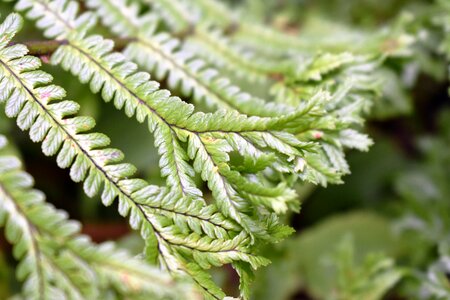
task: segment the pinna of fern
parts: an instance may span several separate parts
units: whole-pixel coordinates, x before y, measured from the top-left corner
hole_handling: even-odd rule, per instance
[[[92,1],[86,1],[87,6],[95,11],[100,17],[103,23],[110,28],[117,35],[121,37],[130,37],[134,39],[124,50],[125,56],[133,60],[148,71],[155,75],[158,80],[168,77],[167,81],[170,88],[176,89],[179,85],[184,96],[188,97],[192,94],[193,100],[198,102],[205,101],[210,108],[221,108],[237,111],[244,114],[266,117],[289,113],[290,107],[268,103],[247,93],[242,92],[238,87],[233,85],[227,78],[221,77],[216,69],[209,67],[207,63],[186,48],[183,43],[168,32],[156,32],[159,21],[155,14],[150,13],[140,16],[137,3],[127,3],[127,1],[117,1],[113,2],[98,0]]]
[[[303,90],[310,89],[310,83],[304,81],[304,70],[318,72],[322,71],[316,67],[334,66],[338,60],[329,59],[323,60],[328,55],[336,55],[335,59],[350,54],[358,58],[353,64],[360,65],[361,58],[372,60],[374,69],[365,70],[369,81],[387,83],[378,89],[382,92],[375,101],[369,96],[369,102],[374,102],[374,107],[371,113],[372,117],[385,119],[396,115],[408,113],[411,108],[402,85],[401,77],[398,72],[384,64],[386,59],[411,57],[411,46],[414,41],[414,37],[408,33],[407,29],[413,18],[410,14],[403,14],[391,24],[373,33],[363,32],[355,32],[338,24],[328,23],[324,20],[309,25],[308,20],[302,27],[302,35],[286,34],[280,31],[275,31],[269,27],[245,17],[241,17],[224,4],[214,0],[182,1],[142,0],[153,5],[157,10],[178,19],[184,17],[197,28],[202,28],[201,24],[215,24],[215,30],[218,35],[206,30],[199,30],[187,35],[186,39],[190,50],[199,54],[206,52],[209,56],[214,55],[213,64],[228,58],[226,65],[230,65],[241,74],[246,64],[251,64],[253,69],[257,69],[262,64],[256,59],[249,59],[244,63],[231,57],[242,56],[246,51],[253,52],[253,56],[264,57],[264,61],[279,60],[278,64],[286,66],[280,69],[268,71],[266,77],[272,78],[276,74],[275,88]],[[286,100],[288,105],[292,98],[283,95],[281,99]],[[242,11],[243,16],[247,16],[251,12]],[[346,62],[348,71],[352,63]],[[185,16],[184,11],[190,11],[189,16]],[[291,85],[293,80],[297,81],[295,85]],[[294,98],[296,103],[301,98]],[[265,85],[272,83],[271,79]],[[223,36],[226,32],[227,38]]]
[[[71,167],[70,174],[75,182],[84,181],[84,189],[87,195],[92,196],[101,191],[101,197],[104,204],[109,205],[117,196],[119,203],[119,213],[124,216],[130,215],[130,225],[140,231],[147,244],[147,252],[157,257],[162,267],[173,274],[181,272],[191,275],[195,282],[204,289],[207,296],[219,299],[225,295],[208,279],[208,275],[202,270],[213,265],[217,266],[240,261],[250,264],[252,268],[267,264],[267,260],[253,254],[251,239],[239,224],[219,213],[213,205],[206,206],[196,198],[184,198],[184,202],[178,203],[179,197],[170,190],[150,185],[140,179],[129,179],[135,168],[129,164],[120,163],[124,155],[119,150],[106,148],[110,140],[100,133],[87,133],[94,125],[94,120],[86,117],[71,117],[78,109],[78,104],[68,100],[60,101],[65,92],[62,88],[50,84],[51,76],[37,69],[40,64],[39,59],[25,55],[27,51],[25,46],[18,44],[6,47],[21,24],[19,16],[12,14],[3,25],[0,32],[2,39],[0,55],[1,67],[2,102],[6,103],[6,114],[10,117],[17,117],[17,125],[24,130],[30,129],[30,138],[35,142],[42,141],[42,149],[45,155],[57,155],[57,164],[63,168]],[[264,223],[268,230],[282,236],[282,232],[291,232],[277,225],[273,215]],[[238,264],[236,268],[243,270],[249,269]]]
[[[324,89],[332,93],[331,100],[326,105],[327,116],[337,120],[335,128],[323,127],[319,124],[314,124],[300,134],[303,140],[316,141],[321,145],[319,152],[320,160],[326,161],[345,174],[350,171],[345,159],[345,149],[357,149],[361,151],[367,151],[372,142],[366,135],[360,132],[364,121],[364,116],[369,114],[371,108],[380,97],[381,80],[377,80],[371,74],[377,70],[379,61],[360,56],[356,56],[349,53],[333,54],[325,53],[318,55],[312,59],[307,61],[297,70],[295,75],[273,86],[271,91],[277,101],[284,103],[288,102],[294,105],[302,102],[304,98],[311,97],[319,89]]]
[[[4,226],[5,236],[14,246],[14,257],[20,261],[17,271],[17,277],[24,281],[23,296],[27,299],[101,299],[112,289],[117,291],[117,297],[128,296],[135,294],[150,297],[154,299],[177,299],[186,294],[196,297],[193,290],[184,284],[175,284],[167,274],[134,258],[122,250],[116,249],[112,243],[97,245],[93,244],[88,237],[79,233],[80,224],[67,219],[67,214],[46,203],[43,192],[32,189],[33,178],[21,169],[21,160],[5,151],[6,141],[5,136],[0,136],[0,225]]]

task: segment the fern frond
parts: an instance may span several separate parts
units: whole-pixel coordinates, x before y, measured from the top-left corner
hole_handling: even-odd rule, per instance
[[[260,58],[255,51],[245,49],[234,43],[224,34],[222,30],[213,27],[209,25],[201,23],[197,24],[195,34],[188,36],[185,41],[187,48],[206,59],[210,63],[222,69],[227,69],[235,74],[239,77],[250,81],[251,82],[270,83],[272,77],[276,77],[284,74],[290,65],[284,60],[279,61],[268,57]]]
[[[245,41],[246,44],[252,43],[260,45],[265,48],[270,47],[279,52],[294,54],[302,53],[307,45],[295,36],[286,34],[280,31],[275,30],[267,26],[263,26],[254,22],[250,22],[246,17],[232,12],[228,6],[220,1],[212,0],[192,0],[189,7],[191,12],[194,12],[198,19],[203,23],[216,25],[223,30],[227,30],[231,29],[232,40]],[[182,0],[174,0],[172,4],[173,7],[182,5]],[[153,2],[159,2],[159,0],[153,0]],[[163,7],[169,7],[167,5]]]
[[[87,12],[79,16],[77,16],[79,8],[79,4],[75,1],[71,2],[65,1],[54,1],[50,2],[44,1],[37,1],[19,0],[15,7],[19,11],[28,11],[26,15],[29,18],[34,20],[39,19],[39,26],[43,31],[45,37],[52,38],[63,39],[70,30],[79,30],[83,28],[90,28],[96,21],[95,15],[93,13]],[[54,18],[52,13],[49,11],[57,11],[59,18]]]
[[[193,107],[182,102],[179,98],[171,97],[168,91],[159,90],[157,82],[149,81],[149,74],[141,72],[135,73],[136,65],[127,61],[123,55],[110,52],[113,46],[111,40],[105,40],[98,36],[85,37],[83,33],[74,32],[69,35],[69,42],[58,49],[52,58],[53,62],[58,63],[79,76],[82,82],[90,81],[92,90],[96,92],[102,89],[102,96],[107,101],[113,100],[117,108],[124,108],[128,116],[135,115],[141,123],[148,117],[150,131],[154,132],[159,150],[162,155],[161,166],[164,175],[168,174],[168,184],[181,181],[170,177],[179,177],[179,172],[190,174],[183,168],[176,168],[177,159],[187,156],[178,145],[173,152],[167,152],[168,146],[181,141],[188,141],[189,157],[199,162],[194,164],[194,168],[208,184],[214,195],[219,196],[219,186],[229,186],[232,190],[227,194],[215,199],[224,216],[231,216],[251,234],[253,225],[244,212],[249,211],[249,203],[240,197],[235,197],[236,191],[224,176],[218,172],[220,165],[230,165],[228,153],[235,151],[251,160],[255,160],[269,150],[275,153],[279,167],[274,166],[278,171],[298,173],[297,165],[303,151],[307,151],[312,145],[303,143],[287,133],[280,131],[290,127],[294,132],[298,127],[299,117],[308,113],[314,107],[307,105],[288,115],[276,118],[264,118],[248,117],[231,112],[219,111],[213,114],[193,113]],[[252,150],[250,154],[247,150],[250,146]],[[168,171],[167,166],[173,168]]]
[[[61,88],[50,84],[52,77],[42,71],[36,70],[40,65],[39,59],[25,55],[27,51],[25,46],[18,44],[9,47],[5,47],[15,33],[19,26],[18,16],[13,14],[15,21],[8,19],[1,28],[0,35],[3,41],[0,53],[0,83],[3,92],[0,99],[1,104],[6,102],[6,112],[9,117],[17,117],[17,124],[23,130],[30,130],[30,138],[36,142],[43,141],[42,148],[45,155],[57,155],[58,165],[63,168],[71,167],[70,174],[72,179],[77,182],[84,181],[84,190],[89,197],[101,192],[102,203],[109,205],[118,197],[120,215],[129,216],[132,228],[139,229],[147,244],[152,246],[162,265],[171,272],[190,272],[188,262],[198,264],[200,269],[208,266],[241,261],[248,263],[254,268],[267,264],[266,260],[252,254],[251,240],[245,231],[228,232],[228,238],[212,239],[205,233],[224,236],[224,229],[240,228],[233,220],[216,224],[217,220],[225,219],[213,208],[204,204],[193,206],[177,204],[179,197],[168,196],[163,202],[159,196],[165,190],[149,185],[141,179],[128,179],[134,173],[135,167],[121,162],[123,155],[119,150],[106,148],[109,142],[107,136],[97,133],[85,133],[93,128],[95,122],[89,117],[71,117],[78,109],[78,104],[68,100],[60,101],[66,92]],[[213,283],[201,282],[201,284],[211,285]],[[195,198],[190,201],[201,201]]]
[[[116,35],[132,37],[133,41],[126,48],[124,52],[125,56],[135,61],[141,66],[156,75],[159,80],[168,77],[167,81],[170,88],[180,87],[184,96],[193,96],[194,100],[199,102],[204,101],[209,107],[235,110],[247,115],[268,116],[275,116],[288,113],[290,108],[281,104],[267,103],[263,100],[242,92],[238,87],[232,85],[229,80],[218,75],[218,71],[208,67],[206,62],[198,58],[190,51],[183,46],[179,40],[173,37],[168,33],[155,33],[158,21],[156,17],[152,15],[139,16],[137,6],[133,4],[128,4],[123,0],[113,2],[101,0],[86,0],[87,6],[95,10],[102,20]]]
[[[149,4],[159,12],[167,16],[164,20],[169,23],[173,20],[178,20],[183,17],[186,24],[195,24],[195,30],[186,35],[185,41],[187,49],[202,57],[211,64],[221,69],[225,68],[232,72],[241,78],[251,82],[268,83],[270,78],[284,72],[284,70],[288,67],[284,61],[279,61],[268,58],[262,60],[252,51],[248,51],[232,43],[224,34],[222,29],[213,27],[210,22],[203,22],[196,12],[195,5],[181,1],[139,0],[143,3]],[[176,13],[174,11],[189,11],[189,15]]]
[[[321,55],[307,63],[301,61],[296,68],[292,68],[289,72],[285,71],[287,77],[284,81],[277,85],[279,90],[289,89],[292,80],[296,85],[299,82],[318,81],[331,72],[355,62],[355,58],[349,53],[335,55],[329,54]],[[339,145],[338,138],[334,136],[333,141],[328,140],[328,143],[322,143],[321,155],[317,157],[316,155],[306,155],[309,159],[309,166],[316,170],[320,167],[321,171],[313,176],[304,176],[303,178],[318,183],[326,184],[327,182],[340,183],[340,176],[349,172],[342,147]],[[102,1],[93,1],[93,7],[98,8],[101,15],[103,15],[103,19],[108,18],[109,25],[116,24],[124,24],[128,19],[139,20],[137,15],[130,19],[130,14],[124,14],[120,17],[118,11],[131,11],[125,9],[126,5],[122,5],[119,10],[112,5],[104,4],[98,4]],[[308,93],[294,97],[285,93],[279,94],[277,98],[288,104],[295,106],[299,104],[300,99],[312,97],[317,90],[317,86],[314,89],[310,88]],[[138,56],[142,62],[149,62],[153,64],[153,60],[148,58],[154,56],[152,52],[146,53],[144,47],[138,47],[139,42],[131,44],[134,51],[131,51]],[[139,21],[136,21],[134,25],[129,20],[127,28],[119,28],[115,25],[117,32],[139,32],[139,27],[144,29],[141,31],[152,32],[144,26],[139,26]],[[166,48],[171,50],[180,43],[163,34],[156,36],[165,42]],[[168,79],[170,86],[174,82],[178,83],[176,79],[179,72],[174,72],[173,67]],[[309,120],[310,127],[316,134],[320,134],[321,126],[314,125],[316,120]],[[181,50],[175,54],[182,59],[189,59],[190,54]],[[166,69],[165,64],[162,67],[160,62],[156,67],[158,73],[164,74]],[[341,125],[336,125],[335,133],[346,128]],[[331,165],[325,165],[320,161],[330,161]],[[247,113],[247,110],[241,106],[240,112]],[[276,111],[267,107],[267,113]],[[326,138],[331,139],[333,135],[328,133]],[[256,103],[252,97],[249,102]],[[257,113],[261,114],[261,111],[252,109]],[[340,119],[345,118],[341,113]],[[366,145],[371,144],[369,139]],[[153,31],[156,26],[152,24]],[[327,113],[333,114],[332,110]],[[306,136],[303,131],[302,137]],[[334,169],[338,170],[338,172],[332,171]],[[152,42],[150,39],[147,44]],[[325,84],[321,85],[326,88]],[[313,170],[308,173],[312,174]],[[115,17],[111,17],[115,13]],[[129,55],[129,51],[125,52]]]
[[[199,84],[189,82],[203,80],[201,74],[187,70],[182,65],[189,67],[192,54],[182,48],[175,52],[180,42],[166,34],[152,34],[156,27],[154,20],[145,25],[144,16],[140,19],[137,14],[137,9],[132,6],[127,6],[125,1],[121,1],[114,4],[106,1],[87,1],[88,6],[95,8],[101,16],[105,24],[112,27],[113,31],[135,37],[138,41],[132,43],[125,52],[127,56],[135,57],[144,65],[149,64],[151,69],[156,69],[157,76],[160,78],[169,72],[168,82],[170,87],[176,87],[182,81],[182,90],[187,90],[188,94],[194,85],[194,98],[196,90],[200,93]],[[349,52],[337,55],[327,54],[321,55],[307,63],[298,63],[299,67],[292,69],[284,82],[278,85],[280,90],[288,89],[290,85],[289,81],[298,82],[318,81],[331,72],[355,62],[355,58]],[[349,172],[348,166],[345,159],[342,147],[336,147],[337,137],[333,140],[323,144],[322,155],[315,159],[315,155],[307,155],[314,169],[320,168],[323,175],[317,174],[313,176],[304,176],[304,178],[315,182],[319,182],[325,185],[327,181],[340,184],[340,173],[345,174]],[[243,113],[252,112],[259,115],[279,113],[271,106],[265,106],[257,105],[258,99],[248,98],[248,103],[252,106],[240,105],[234,108]],[[277,99],[297,107],[301,98],[311,98],[317,90],[315,86],[308,94],[292,96],[286,96],[286,93],[278,94]],[[308,120],[311,127],[316,133],[323,128],[318,127],[314,120]],[[331,165],[318,165],[324,156],[328,158],[322,161],[331,160]],[[204,63],[196,59],[191,64],[198,68]],[[212,74],[212,70],[206,69],[207,74]],[[339,172],[329,171],[336,168]],[[327,134],[327,138],[331,138],[332,134]],[[236,95],[242,99],[244,95]],[[254,109],[255,105],[262,108]],[[180,80],[180,74],[185,76]],[[214,96],[219,94],[209,93]],[[345,118],[341,113],[340,118]],[[145,49],[156,50],[154,52]],[[303,131],[302,137],[306,136]],[[343,129],[339,128],[335,132]]]
[[[7,140],[0,135],[0,225],[5,225],[6,236],[10,242],[14,244],[14,255],[20,262],[17,272],[19,279],[24,280],[24,296],[28,299],[73,299],[102,298],[111,286],[125,295],[136,294],[144,294],[152,297],[177,299],[184,293],[192,293],[192,291],[182,289],[183,285],[175,285],[168,275],[145,264],[141,261],[132,258],[125,251],[116,249],[112,243],[96,245],[91,242],[88,237],[79,234],[80,224],[74,221],[68,220],[65,212],[57,210],[51,205],[46,203],[42,192],[32,189],[33,179],[30,175],[21,170],[21,163],[15,156],[7,155],[3,150]]]
[[[264,119],[250,118],[235,113],[222,111],[213,114],[193,113],[193,107],[170,95],[168,91],[159,90],[156,82],[150,81],[147,73],[134,73],[137,67],[118,53],[109,53],[113,46],[110,40],[104,40],[99,36],[83,37],[77,34],[70,38],[70,43],[59,48],[52,57],[52,62],[60,64],[64,68],[79,76],[82,83],[90,79],[90,87],[95,93],[102,87],[102,96],[107,101],[113,100],[118,109],[124,108],[128,116],[135,116],[142,123],[147,117],[150,131],[155,134],[155,143],[162,157],[160,163],[163,175],[168,177],[168,184],[181,190],[188,195],[198,197],[200,193],[187,178],[191,178],[192,171],[186,161],[187,157],[194,160],[194,170],[202,174],[202,178],[207,181],[211,190],[221,190],[216,184],[226,179],[217,172],[220,164],[228,164],[229,158],[227,153],[238,151],[243,147],[267,148],[276,153],[283,154],[294,159],[301,159],[301,151],[309,146],[293,138],[284,139],[270,129],[278,129],[289,120],[306,112],[302,110],[285,118]],[[245,202],[231,196],[215,198],[222,212],[227,215],[229,209],[237,222],[250,230],[236,209],[234,202]],[[180,141],[188,141],[188,153],[180,146]],[[286,158],[279,162],[286,165]],[[231,144],[226,139],[230,139],[235,143]],[[220,181],[215,180],[216,176],[220,176]],[[252,155],[259,156],[263,153],[256,153]],[[293,164],[290,171],[295,172]]]
[[[191,27],[196,24],[198,20],[197,15],[193,13],[191,8],[189,2],[183,1],[161,0],[142,0],[148,4],[161,15],[167,24],[173,32],[182,33],[189,33],[193,28]]]

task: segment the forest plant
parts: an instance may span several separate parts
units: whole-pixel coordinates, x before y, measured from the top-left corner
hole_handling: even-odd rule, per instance
[[[7,156],[0,157],[0,217],[9,241],[15,245],[16,258],[25,262],[18,269],[18,278],[24,280],[24,296],[37,299],[60,298],[100,298],[112,288],[119,297],[157,297],[161,298],[198,297],[198,291],[207,299],[221,299],[227,296],[212,279],[208,269],[230,264],[240,277],[240,297],[249,300],[254,271],[271,262],[259,253],[263,245],[277,243],[292,233],[293,229],[282,223],[280,215],[299,210],[300,204],[295,186],[298,182],[326,186],[331,183],[342,183],[342,176],[351,172],[344,156],[347,149],[367,150],[373,141],[362,132],[365,118],[381,93],[381,69],[388,58],[406,55],[414,39],[406,33],[402,22],[371,37],[371,46],[363,49],[328,49],[320,43],[314,45],[256,22],[244,21],[223,4],[212,0],[183,1],[149,0],[130,1],[86,0],[80,15],[78,2],[63,0],[19,0],[13,9],[29,18],[49,41],[35,42],[16,43],[12,40],[22,26],[22,18],[16,12],[7,16],[0,27],[0,100],[8,117],[15,118],[19,129],[28,130],[32,141],[42,143],[42,152],[48,156],[56,155],[57,166],[69,169],[72,181],[83,182],[83,190],[89,198],[99,195],[104,206],[110,206],[117,198],[119,215],[129,218],[130,226],[139,232],[145,242],[142,258],[135,258],[108,245],[95,245],[79,233],[78,225],[44,201],[41,193],[31,190],[31,178],[19,169],[18,159]],[[166,185],[160,186],[132,176],[138,168],[123,161],[124,155],[120,150],[108,147],[110,140],[106,135],[92,131],[96,123],[92,117],[77,116],[80,104],[65,99],[66,90],[52,83],[52,76],[39,69],[49,54],[51,64],[70,72],[104,100],[140,123],[145,123],[159,155],[159,168]],[[253,94],[248,84],[266,88],[273,101]],[[97,19],[114,35],[113,39],[104,38],[95,27]],[[273,49],[261,50],[261,44],[270,44]],[[319,54],[313,46],[317,46],[327,51]],[[388,42],[396,45],[392,47],[379,47]]]
[[[110,243],[99,245],[93,244],[88,237],[79,234],[80,223],[67,219],[67,214],[63,211],[57,210],[51,205],[45,202],[44,194],[37,190],[32,189],[33,179],[29,174],[21,170],[21,161],[16,157],[7,153],[5,149],[7,143],[5,136],[0,136],[1,165],[0,172],[0,216],[1,224],[5,226],[6,237],[14,246],[14,256],[21,261],[17,269],[17,276],[25,281],[23,295],[28,299],[55,299],[68,297],[72,299],[99,298],[104,298],[111,290],[115,290],[118,295],[126,296],[139,295],[143,297],[164,297],[170,299],[179,299],[183,294],[195,297],[193,290],[183,289],[183,284],[175,285],[168,275],[151,266],[144,264],[137,259],[132,258],[124,251],[114,249],[114,245]]]

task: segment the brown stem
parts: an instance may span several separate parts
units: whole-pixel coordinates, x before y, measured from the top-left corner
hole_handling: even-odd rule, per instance
[[[28,55],[37,56],[39,57],[44,56],[49,56],[55,52],[58,47],[62,45],[68,44],[68,40],[49,40],[47,41],[29,41],[14,43],[10,43],[10,45],[18,44],[22,44],[26,46],[29,50]],[[133,38],[119,38],[117,39],[112,39],[114,42],[114,51],[120,51],[124,49],[127,45],[136,40]]]

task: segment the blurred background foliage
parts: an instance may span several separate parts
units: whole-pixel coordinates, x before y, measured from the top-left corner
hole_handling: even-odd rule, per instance
[[[445,33],[440,25],[441,15],[450,18],[449,1],[413,0],[267,0],[230,1],[243,17],[269,23],[279,29],[299,36],[308,51],[339,53],[343,51],[366,54],[381,46],[388,52],[397,45],[386,44],[385,35],[393,31],[404,31],[415,40],[407,52],[387,59],[378,72],[381,90],[367,123],[368,132],[376,143],[368,153],[348,152],[351,174],[345,178],[345,184],[323,188],[298,185],[302,206],[300,214],[286,216],[286,222],[294,226],[297,232],[294,237],[264,251],[274,263],[258,272],[254,289],[254,300],[309,299],[450,299],[450,148],[450,105],[448,94],[448,60],[440,43]],[[67,172],[60,169],[5,117],[0,114],[0,133],[9,133],[20,149],[28,171],[36,178],[36,187],[46,192],[50,201],[83,223],[85,233],[91,235],[95,241],[120,240],[120,244],[137,253],[143,248],[138,237],[130,233],[126,221],[116,214],[116,207],[104,208],[97,199],[86,199],[80,185],[72,183]],[[154,183],[161,183],[156,152],[144,126],[128,119],[121,113],[100,101],[75,79],[56,67],[45,65],[55,78],[55,83],[66,87],[69,99],[77,99],[81,105],[83,115],[89,115],[97,119],[97,129],[111,137],[114,146],[124,151],[128,160],[138,167],[140,174]],[[11,250],[4,237],[0,237],[0,299],[5,299],[19,289],[14,277]],[[213,274],[231,294],[236,288],[236,276],[230,271]],[[37,40],[42,38],[33,28],[24,28],[17,40]],[[248,85],[244,88],[256,94],[269,93],[257,85]],[[271,51],[269,46],[261,51]]]

